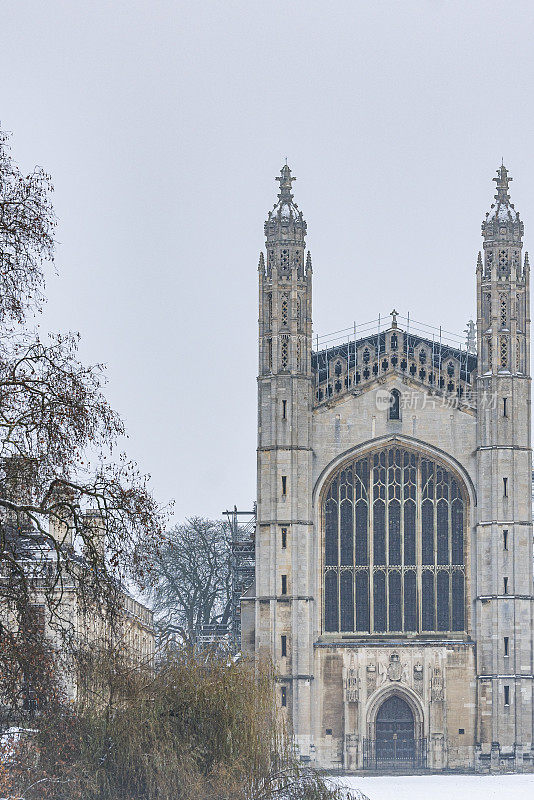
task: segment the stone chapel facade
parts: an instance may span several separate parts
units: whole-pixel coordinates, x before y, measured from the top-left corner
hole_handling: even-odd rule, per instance
[[[495,201],[482,224],[483,250],[477,261],[477,347],[460,350],[401,328],[394,312],[389,328],[326,350],[312,350],[312,262],[305,248],[306,222],[293,199],[291,170],[282,167],[278,199],[265,224],[266,250],[259,262],[258,480],[255,583],[242,602],[243,649],[274,659],[281,710],[290,720],[301,758],[322,767],[352,770],[391,768],[416,769],[532,770],[533,766],[533,564],[531,510],[531,431],[529,272],[528,254],[522,255],[523,225],[509,198],[509,176],[504,165],[497,170]]]

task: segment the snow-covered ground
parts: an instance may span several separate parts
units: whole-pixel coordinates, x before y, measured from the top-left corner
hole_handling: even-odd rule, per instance
[[[336,778],[335,781],[341,786],[354,790],[358,790],[371,800],[464,800],[502,800],[507,797],[516,800],[534,800],[534,775],[509,774],[496,776],[455,776],[451,775],[405,776],[391,776],[369,777],[349,776]]]

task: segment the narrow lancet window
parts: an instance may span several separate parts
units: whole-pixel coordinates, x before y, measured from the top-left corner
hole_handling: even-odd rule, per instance
[[[397,389],[393,389],[390,394],[389,411],[389,420],[400,420],[400,393]]]

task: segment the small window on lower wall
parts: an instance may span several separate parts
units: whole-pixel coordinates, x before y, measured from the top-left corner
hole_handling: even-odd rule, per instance
[[[504,705],[509,707],[510,703],[510,688],[507,684],[504,687]]]
[[[327,736],[332,736],[332,729],[328,728],[327,728],[325,732]]]
[[[287,688],[285,687],[281,687],[281,703],[282,707],[286,707],[287,705]]]
[[[461,735],[465,734],[465,729],[461,728],[458,731],[459,735]]]

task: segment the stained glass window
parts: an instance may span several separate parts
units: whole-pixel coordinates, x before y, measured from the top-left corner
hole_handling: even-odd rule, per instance
[[[353,461],[342,468],[330,479],[323,502],[324,536],[324,629],[328,632],[430,632],[463,631],[465,626],[465,556],[466,495],[453,474],[440,463],[414,451],[396,447],[389,447]]]

